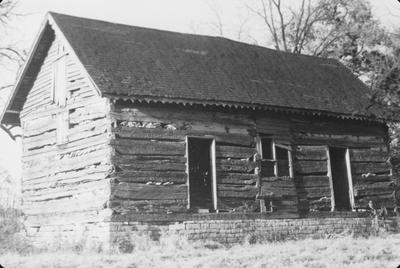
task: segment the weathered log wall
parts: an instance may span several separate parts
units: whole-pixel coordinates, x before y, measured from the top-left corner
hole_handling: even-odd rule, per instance
[[[349,148],[353,186],[355,201],[355,208],[365,209],[369,200],[378,205],[384,205],[390,208],[394,205],[391,195],[393,191],[391,183],[393,179],[390,175],[390,165],[387,161],[389,157],[386,126],[382,125],[355,121],[342,121],[335,119],[330,120],[307,117],[291,117],[291,130],[295,147],[295,177],[299,199],[300,210],[304,212],[311,210],[331,210],[331,191],[328,174],[327,150],[328,146]]]
[[[112,107],[113,129],[113,162],[116,166],[112,185],[110,206],[118,214],[142,213],[147,212],[154,213],[187,212],[188,204],[188,195],[186,167],[185,136],[216,137],[216,162],[218,207],[219,211],[238,212],[259,211],[259,203],[256,199],[257,194],[273,193],[273,201],[276,211],[290,213],[331,210],[331,188],[328,173],[328,146],[350,148],[354,184],[355,204],[357,208],[365,208],[366,202],[370,200],[390,206],[392,201],[389,196],[391,192],[390,166],[385,162],[388,154],[386,147],[386,126],[379,124],[368,124],[364,122],[346,121],[328,118],[318,119],[314,118],[245,111],[181,107],[172,105],[138,104],[117,101]],[[257,167],[263,168],[254,158],[256,151],[256,135],[268,135],[274,138],[276,142],[289,145],[292,149],[294,178],[284,177],[266,177],[255,171]],[[373,149],[375,153],[364,153]]]
[[[26,227],[36,230],[56,230],[48,226],[72,224],[77,224],[90,221],[102,221],[109,195],[109,181],[106,177],[111,170],[109,141],[110,135],[109,100],[100,97],[78,64],[77,60],[71,51],[65,51],[66,63],[65,71],[67,98],[65,107],[61,107],[52,101],[53,71],[53,62],[63,56],[60,51],[61,41],[55,37],[41,66],[27,98],[20,116],[23,132],[23,176],[22,180],[23,200],[23,210],[26,217]],[[67,142],[63,144],[57,144],[57,115],[61,112],[67,113],[68,126],[66,133]],[[49,236],[53,235],[50,231]]]
[[[254,124],[249,115],[238,113],[206,112],[195,109],[187,109],[184,113],[180,107],[135,105],[122,105],[116,104],[112,112],[114,123],[113,131],[116,139],[112,142],[114,150],[113,162],[116,166],[117,171],[114,176],[111,199],[110,203],[113,210],[119,213],[152,212],[183,212],[187,210],[188,204],[188,193],[186,167],[186,147],[185,140],[186,136],[201,136],[212,135],[216,140],[216,153],[218,205],[220,210],[225,211],[255,209],[255,196],[257,192],[256,182],[258,177],[253,173],[256,166],[252,156],[256,153],[253,134]]]

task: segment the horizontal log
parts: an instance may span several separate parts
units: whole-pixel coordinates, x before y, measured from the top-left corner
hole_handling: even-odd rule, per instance
[[[315,117],[293,116],[291,118],[291,127],[292,131],[297,132],[304,132],[317,133],[331,135],[349,135],[362,136],[382,136],[382,137],[386,135],[386,130],[384,124],[366,124],[363,122],[359,122],[339,120],[333,120],[319,119]]]
[[[385,151],[379,150],[374,150],[370,148],[368,149],[350,149],[350,158],[352,162],[386,162],[389,158],[389,153]]]
[[[378,183],[368,184],[358,184],[353,186],[354,191],[354,195],[360,197],[364,196],[368,196],[385,195],[393,193],[394,189],[392,182],[376,182]]]
[[[259,176],[252,174],[232,173],[217,173],[217,183],[220,184],[225,184],[244,185],[255,185]]]
[[[53,176],[47,176],[32,180],[24,180],[22,186],[23,192],[27,190],[36,190],[50,188],[58,187],[62,187],[68,184],[81,184],[93,181],[106,179],[111,171],[111,166],[107,165],[98,165],[96,166],[89,166],[83,169],[77,170],[70,170],[66,172],[56,174]]]
[[[124,182],[117,184],[112,187],[111,198],[112,200],[115,197],[123,199],[136,200],[181,200],[187,198],[187,185],[182,184],[178,185],[150,185],[138,183],[129,183]]]
[[[23,115],[23,121],[25,121],[29,123],[32,123],[36,125],[36,119],[44,117],[49,117],[51,115],[57,114],[59,111],[59,107],[55,105],[44,105],[46,106],[37,107],[34,112],[32,112]],[[105,112],[109,110],[108,100],[106,98],[102,98],[97,95],[98,96],[96,96],[92,98],[76,99],[73,103],[68,105],[69,110],[70,109],[77,109],[81,107],[92,106],[97,106],[95,105],[102,106]],[[43,127],[45,124],[45,122],[42,122]],[[31,129],[30,127],[27,128]]]
[[[308,187],[300,190],[298,191],[302,191],[308,199],[312,199],[324,197],[330,197],[331,195],[331,191],[330,187],[312,187],[308,188]]]
[[[111,115],[115,118],[119,120],[148,122],[173,123],[181,125],[188,125],[193,128],[197,125],[209,126],[210,129],[216,129],[219,125],[223,131],[226,132],[225,126],[239,126],[243,128],[251,127],[253,124],[249,113],[243,113],[239,111],[228,111],[224,112],[216,111],[205,111],[202,109],[188,108],[183,111],[182,108],[170,106],[169,107],[157,105],[150,105],[136,104],[131,106],[115,104]]]
[[[352,175],[353,183],[356,184],[360,184],[378,182],[385,182],[394,181],[394,177],[390,175],[383,175],[369,174],[368,176],[366,175]]]
[[[61,187],[48,188],[37,191],[27,191],[23,193],[24,205],[30,202],[41,202],[45,203],[54,200],[59,200],[63,199],[68,200],[74,199],[75,200],[79,200],[78,196],[89,196],[97,195],[101,196],[104,195],[106,189],[108,190],[109,187],[106,181],[102,180],[94,181],[87,182],[83,184],[77,185],[68,185]]]
[[[264,187],[271,187],[290,188],[295,188],[295,182],[293,178],[285,179],[287,178],[277,178],[277,179],[272,181],[262,178],[261,181],[261,185]]]
[[[223,158],[232,158],[247,159],[251,159],[257,151],[256,152],[256,148],[249,147],[229,146],[223,146],[219,145],[221,146],[216,146],[216,157]]]
[[[362,163],[358,162],[352,162],[351,165],[351,170],[352,174],[365,174],[369,173],[376,174],[389,174],[391,169],[391,165],[389,163],[383,162],[371,162],[367,163],[363,162]]]
[[[357,207],[362,208],[369,208],[368,204],[371,200],[373,203],[375,208],[378,208],[385,207],[388,209],[394,208],[395,206],[395,202],[392,194],[386,194],[386,195],[366,196],[361,198],[357,197],[355,201]]]
[[[112,161],[120,170],[125,171],[180,171],[184,172],[186,169],[186,159],[182,157],[170,156],[146,158],[135,158],[137,159],[126,158],[126,155],[120,155],[116,156],[113,156]]]
[[[295,179],[297,186],[298,187],[300,188],[305,187],[330,187],[329,177],[327,176],[296,176]]]
[[[327,148],[324,146],[296,146],[296,149],[294,154],[294,158],[297,160],[327,160]]]
[[[96,125],[94,124],[87,124],[75,126],[74,128],[70,128],[68,131],[68,135],[67,137],[69,142],[76,141],[83,139],[86,139],[96,135],[102,134],[107,132],[109,127],[108,128],[107,121],[105,120],[96,120],[92,123],[97,123]]]
[[[62,225],[70,223],[84,223],[93,222],[91,223],[98,222],[105,222],[106,218],[105,214],[109,214],[108,209],[97,209],[67,212],[63,213],[59,212],[55,213],[50,212],[48,213],[43,213],[31,214],[25,215],[25,226],[29,227],[30,226],[36,226],[53,224],[56,225]]]
[[[218,186],[217,184],[217,193],[218,197],[226,197],[247,198],[255,198],[258,191],[257,187],[253,186],[241,186],[227,185],[223,185],[219,184]]]
[[[326,174],[327,172],[327,161],[296,161],[294,164],[294,169],[296,174],[304,175],[305,174]]]
[[[257,163],[253,161],[249,161],[248,159],[217,159],[216,162],[216,166],[217,172],[221,171],[222,172],[240,172],[247,173],[254,172],[254,170],[257,166]]]
[[[128,214],[137,212],[156,213],[179,212],[183,212],[187,210],[187,206],[188,202],[187,199],[177,200],[128,200],[113,198],[109,203],[109,207],[114,211],[115,211],[119,214]]]
[[[257,210],[259,210],[259,202],[254,199],[250,199],[235,197],[217,197],[217,202],[219,210],[221,210],[228,211],[232,213],[237,212],[253,212]]]
[[[324,197],[308,200],[306,206],[308,211],[331,211],[331,198],[328,196],[324,196]]]
[[[120,182],[139,183],[162,183],[160,184],[166,183],[183,184],[187,182],[188,177],[184,170],[179,172],[173,171],[126,171],[116,172],[111,175],[115,180]]]
[[[155,140],[179,141],[185,141],[185,134],[181,131],[172,129],[160,128],[133,127],[123,126],[119,126],[111,131],[116,134],[116,139],[122,138],[127,139]]]
[[[212,138],[216,140],[217,144],[226,145],[253,146],[255,141],[253,137],[249,135],[230,133],[224,133],[212,131],[200,131],[192,129],[187,129],[183,130],[179,129],[157,128],[133,127],[120,126],[114,129],[113,130],[117,138],[124,138],[141,139],[150,140],[148,139],[157,140],[181,141],[185,141],[187,136],[204,137],[208,137]]]
[[[115,148],[116,152],[120,154],[139,155],[181,155],[181,156],[185,155],[186,147],[184,142],[172,142],[150,141],[145,141],[125,139],[112,140],[111,144]]]
[[[44,162],[23,171],[24,180],[30,180],[41,177],[56,174],[62,172],[71,171],[81,169],[89,166],[98,164],[103,163],[110,163],[110,152],[108,148],[104,148],[92,151],[84,152],[80,152],[81,154],[70,156],[64,156],[63,158],[55,157],[53,163],[48,163]]]
[[[266,185],[262,185],[260,193],[259,198],[266,198],[270,196],[271,195],[273,195],[273,199],[282,199],[282,198],[286,199],[293,198],[297,198],[297,192],[295,187],[287,188],[288,187],[283,188],[274,186]]]
[[[362,147],[381,146],[385,146],[385,141],[383,136],[369,136],[365,137],[349,135],[332,135],[326,134],[304,133],[294,133],[294,144],[311,145],[348,146],[355,147]]]

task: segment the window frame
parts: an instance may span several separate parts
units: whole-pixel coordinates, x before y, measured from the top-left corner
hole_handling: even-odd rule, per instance
[[[260,154],[261,161],[269,161],[274,163],[274,177],[279,177],[278,174],[278,160],[276,156],[276,147],[280,147],[275,138],[271,136],[263,135],[258,135],[256,144],[258,153]],[[272,155],[273,159],[264,159],[263,152],[263,139],[267,139],[271,140],[272,144]],[[287,150],[288,158],[288,163],[289,177],[292,178],[294,177],[293,171],[293,167],[292,152],[290,148],[290,144],[288,145],[283,145],[282,143],[282,147],[286,147],[287,148],[282,148]],[[287,177],[285,176],[279,176],[282,177]]]

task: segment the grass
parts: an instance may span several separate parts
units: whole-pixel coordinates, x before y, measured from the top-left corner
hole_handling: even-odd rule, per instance
[[[0,264],[7,268],[16,267],[142,267],[263,267],[376,267],[397,267],[400,263],[400,234],[379,237],[355,238],[349,236],[326,239],[311,239],[260,244],[253,244],[237,245],[229,248],[215,243],[193,243],[176,238],[163,239],[159,242],[145,242],[140,246],[135,248],[132,254],[110,254],[87,252],[52,252],[23,255],[12,253],[7,253],[0,256]]]

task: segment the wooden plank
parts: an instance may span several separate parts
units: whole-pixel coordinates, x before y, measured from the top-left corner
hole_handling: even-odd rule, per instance
[[[186,167],[186,159],[182,157],[167,156],[147,158],[138,158],[134,159],[130,158],[126,158],[122,155],[118,155],[113,157],[112,161],[117,167],[123,171],[185,171]]]
[[[394,177],[388,174],[384,175],[369,174],[368,176],[364,175],[352,175],[353,183],[356,184],[371,183],[375,182],[379,182],[394,181]]]
[[[242,186],[228,185],[218,184],[217,187],[217,193],[218,197],[226,197],[247,198],[255,198],[258,191],[257,187],[253,186]]]
[[[325,187],[308,187],[304,188],[301,190],[305,195],[308,199],[312,199],[324,197],[330,197],[331,195],[331,190],[329,186],[328,187],[324,186]]]
[[[253,161],[249,161],[248,159],[217,159],[216,162],[216,167],[218,173],[220,171],[225,172],[238,172],[247,173],[254,172],[254,170],[257,166],[258,164],[257,163]]]
[[[243,185],[255,185],[258,179],[258,175],[252,174],[232,173],[217,173],[217,183],[220,184],[224,184]]]
[[[254,137],[247,135],[231,133],[223,133],[212,131],[200,131],[192,129],[181,130],[176,129],[160,128],[130,127],[124,126],[119,126],[121,127],[114,128],[113,131],[116,135],[117,138],[127,138],[151,140],[160,140],[181,141],[185,141],[186,136],[207,137],[205,136],[215,138],[217,144],[225,144],[245,146],[250,146],[254,145]]]
[[[111,190],[111,200],[113,196],[124,199],[137,200],[181,200],[187,198],[187,185],[182,184],[178,185],[161,185],[159,186],[155,185],[151,185],[136,183],[131,183],[121,182],[121,183],[114,185]]]
[[[185,141],[185,133],[181,131],[177,130],[161,128],[154,128],[136,127],[132,127],[120,126],[122,127],[115,128],[111,131],[116,134],[116,138],[124,138],[146,140],[157,140],[178,141]]]
[[[248,212],[252,212],[256,211],[259,206],[259,202],[254,199],[249,199],[237,197],[218,197],[218,208],[223,211],[228,211],[232,213],[238,212],[239,213]]]
[[[306,205],[308,211],[331,211],[331,200],[330,196],[324,196],[324,197],[313,199],[308,200],[307,202],[308,204]]]
[[[116,119],[120,120],[133,121],[151,122],[172,123],[182,125],[182,123],[188,124],[193,126],[196,125],[209,126],[209,129],[217,128],[218,125],[222,126],[221,130],[226,133],[225,126],[235,128],[235,126],[240,126],[246,128],[253,126],[250,113],[245,113],[238,111],[230,110],[229,112],[223,111],[213,111],[195,108],[186,108],[184,113],[181,107],[174,105],[167,106],[163,105],[135,104],[130,107],[122,105],[116,104],[111,115]]]
[[[295,161],[294,163],[294,167],[295,173],[301,175],[308,174],[312,175],[313,174],[322,174],[326,175],[327,173],[327,161]]]
[[[356,198],[356,203],[357,207],[364,208],[368,208],[368,204],[371,200],[376,208],[385,207],[388,209],[395,207],[395,204],[394,199],[392,194],[388,194],[384,195],[368,196],[360,198]]]
[[[119,154],[140,155],[185,155],[186,146],[184,142],[172,142],[150,141],[146,141],[123,139],[112,140],[111,144]]]
[[[301,187],[328,187],[330,186],[329,181],[329,177],[320,175],[321,176],[296,176],[295,178],[296,184],[300,185],[298,186]]]
[[[385,136],[386,127],[385,124],[375,123],[377,124],[370,124],[363,122],[348,121],[337,119],[333,119],[329,120],[325,119],[320,119],[315,117],[307,116],[291,116],[291,127],[294,132],[303,132],[318,133],[330,135],[347,135],[370,136]]]
[[[385,142],[384,137],[378,136],[370,136],[364,137],[348,135],[332,135],[326,134],[304,133],[294,133],[294,143],[304,145],[325,145],[336,146],[359,147],[384,146]]]
[[[86,183],[91,181],[102,180],[106,179],[111,170],[111,166],[105,165],[98,165],[100,166],[90,167],[90,166],[82,170],[74,171],[76,170],[71,170],[67,172],[55,174],[54,176],[49,176],[43,177],[33,180],[24,180],[22,187],[22,192],[33,190],[38,190],[47,188],[51,187],[52,188],[60,186],[62,187],[68,184],[81,184]]]
[[[248,159],[252,159],[252,158],[256,152],[256,148],[247,147],[231,146],[225,146],[219,145],[221,146],[216,146],[216,157],[219,158],[231,158]]]
[[[273,199],[281,198],[279,199],[285,198],[283,199],[295,198],[297,197],[297,193],[295,188],[294,186],[289,188],[281,188],[274,186],[267,185],[263,185],[261,188],[260,198],[266,198],[264,197],[271,195],[269,194],[273,194]]]
[[[376,174],[389,174],[390,172],[391,167],[389,163],[383,162],[371,162],[367,163],[363,162],[362,163],[358,162],[352,162],[351,164],[351,168],[352,174],[365,174],[369,173]]]
[[[393,193],[394,189],[394,186],[392,182],[375,182],[377,183],[367,184],[359,184],[353,185],[354,193],[355,196],[363,196],[380,195],[384,195],[388,194]]]
[[[180,172],[174,171],[122,171],[113,173],[112,176],[114,179],[120,182],[145,183],[162,184],[174,183],[172,184],[183,184],[187,182],[187,175],[184,169]]]
[[[83,151],[78,152],[70,157],[66,156],[61,158],[59,157],[54,157],[54,162],[50,164],[46,163],[42,163],[39,165],[29,169],[23,170],[23,177],[24,181],[28,180],[32,180],[40,177],[53,175],[58,173],[63,172],[70,170],[82,169],[88,166],[103,163],[109,163],[110,153],[109,148],[105,147],[103,148],[105,149],[93,150],[90,147],[87,152]]]
[[[115,198],[109,202],[109,206],[112,210],[117,212],[119,214],[130,214],[139,212],[152,213],[160,213],[164,214],[170,212],[185,212],[187,209],[187,199],[177,200],[127,200]]]
[[[312,146],[296,146],[295,150],[294,157],[297,160],[316,160],[320,161],[323,160],[327,160],[327,151],[325,146],[314,146],[310,145]]]
[[[389,158],[389,153],[385,151],[378,149],[379,150],[368,148],[370,149],[351,149],[349,150],[350,154],[350,160],[353,162],[386,162]]]

